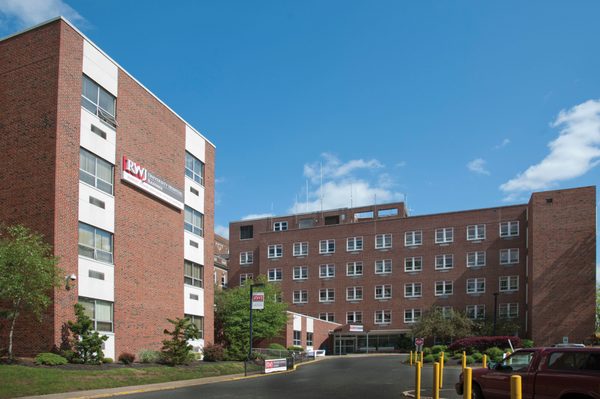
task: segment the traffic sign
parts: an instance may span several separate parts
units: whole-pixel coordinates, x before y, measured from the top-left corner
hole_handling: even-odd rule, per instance
[[[252,296],[252,309],[255,310],[260,310],[264,309],[264,292],[254,292]]]
[[[422,346],[424,343],[424,338],[416,338],[415,341],[415,345],[420,346]]]

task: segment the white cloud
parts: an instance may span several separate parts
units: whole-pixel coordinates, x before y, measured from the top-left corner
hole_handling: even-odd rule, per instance
[[[398,168],[399,168],[403,167],[407,165],[407,162],[405,161],[401,161],[397,163],[396,163],[395,167]]]
[[[229,227],[220,225],[215,225],[215,233],[227,239],[229,239]]]
[[[505,147],[512,142],[509,140],[511,139],[505,138],[501,143],[495,146],[494,145],[494,149],[500,149]]]
[[[0,0],[0,12],[5,18],[16,19],[19,27],[28,27],[62,15],[74,23],[83,22],[84,18],[76,11],[62,0]]]
[[[322,174],[324,180],[327,179],[334,179],[346,177],[356,170],[363,169],[374,169],[383,168],[383,165],[378,161],[374,159],[366,161],[362,159],[353,160],[343,163],[334,155],[329,153],[323,153],[322,156],[326,162],[316,162],[304,165],[304,176],[310,179],[314,183],[319,182]]]
[[[469,170],[475,173],[485,175],[489,175],[490,173],[486,168],[485,170],[485,165],[486,161],[482,158],[478,158],[471,161],[466,165]]]
[[[263,213],[259,214],[250,214],[243,217],[242,216],[242,220],[260,219],[263,218],[272,217],[275,215],[272,213]]]
[[[514,178],[501,185],[500,189],[509,195],[514,192],[545,189],[555,186],[559,182],[575,178],[583,175],[596,166],[600,161],[600,100],[589,100],[568,110],[562,110],[553,123],[551,127],[560,127],[559,137],[547,144],[551,152],[540,162],[530,167],[524,172],[519,174]]]

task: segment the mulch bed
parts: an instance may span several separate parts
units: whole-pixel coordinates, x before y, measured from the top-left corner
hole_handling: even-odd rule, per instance
[[[14,362],[9,362],[7,358],[0,358],[0,364],[9,364],[40,368],[49,368],[71,370],[86,370],[90,371],[99,370],[109,370],[123,368],[134,368],[139,369],[151,367],[161,366],[160,364],[152,363],[134,363],[127,365],[118,362],[114,363],[104,363],[99,365],[89,364],[74,364],[70,363],[63,365],[52,366],[40,365],[36,365],[33,358],[15,358]],[[188,369],[197,369],[209,364],[199,361],[201,362],[193,362],[188,365],[179,365],[173,367]]]

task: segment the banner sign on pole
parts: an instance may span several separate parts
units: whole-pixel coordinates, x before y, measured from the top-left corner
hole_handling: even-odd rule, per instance
[[[255,310],[260,310],[264,309],[264,292],[254,292],[252,296],[252,309]]]
[[[265,360],[265,373],[268,373],[280,371],[286,371],[287,369],[287,361],[284,357],[284,359],[269,359]]]

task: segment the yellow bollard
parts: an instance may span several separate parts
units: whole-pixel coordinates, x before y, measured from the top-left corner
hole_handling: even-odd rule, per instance
[[[514,375],[512,376],[511,377],[511,399],[522,399],[522,383],[521,376],[519,375]]]
[[[440,365],[439,382],[439,386],[440,390],[442,389],[443,385],[443,380],[444,362],[444,352],[441,352],[440,355],[440,359],[439,361]]]
[[[484,354],[482,360],[482,368],[487,368],[487,356],[488,355]]]
[[[466,367],[466,353],[467,352],[463,351],[462,358],[462,369],[464,370]]]
[[[423,360],[424,356],[423,355],[423,351],[421,351],[420,354],[420,361],[421,367],[423,366],[424,362]]]
[[[416,363],[415,372],[415,399],[420,399],[421,395],[420,393],[421,389],[421,363],[417,361]]]
[[[433,372],[433,394],[432,399],[440,399],[440,388],[438,384],[439,384],[440,364],[437,362],[434,363]]]
[[[410,351],[409,364],[411,367],[413,364],[413,353],[414,352]]]
[[[472,397],[472,369],[468,367],[463,370],[463,399],[471,399]]]

